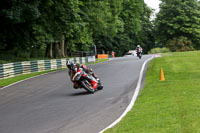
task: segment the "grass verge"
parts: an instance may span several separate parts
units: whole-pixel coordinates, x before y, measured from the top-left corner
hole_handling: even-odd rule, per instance
[[[162,58],[157,58],[151,61],[149,65],[147,70],[145,86],[140,93],[138,98],[132,110],[127,114],[125,118],[113,128],[107,130],[105,133],[199,133],[200,131],[200,95],[200,51],[196,52],[189,52],[175,53],[171,53],[170,52],[171,56],[166,56]],[[165,81],[159,81],[160,71],[161,66],[162,67],[165,75]]]
[[[95,60],[97,61],[93,62],[87,64],[95,64],[99,63],[110,60],[108,59],[97,59]]]
[[[43,74],[59,70],[63,70],[61,69],[55,69],[57,70],[52,70],[40,72],[36,72],[28,74],[20,75],[15,77],[4,79],[0,79],[0,87],[3,87],[19,81],[22,80],[32,77]],[[97,59],[96,62],[86,64],[86,65],[90,64],[94,64],[102,62],[109,60],[110,59]]]

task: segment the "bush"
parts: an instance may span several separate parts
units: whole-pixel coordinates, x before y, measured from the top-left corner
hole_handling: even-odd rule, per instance
[[[30,52],[30,57],[33,58],[44,58],[45,53],[43,52],[46,52],[38,49],[32,49]]]
[[[165,48],[154,48],[149,51],[148,54],[161,53],[171,52],[170,51],[168,48],[164,47]]]
[[[26,51],[24,51],[20,50],[16,52],[16,57],[18,58],[29,59],[30,57],[30,53]]]
[[[176,52],[189,51],[194,51],[195,49],[194,50],[192,41],[187,38],[188,37],[180,36],[182,37],[174,38],[173,39],[168,41],[166,45],[166,47],[168,47],[172,52]]]
[[[11,61],[16,59],[16,58],[13,53],[14,52],[8,51],[0,51],[0,64],[5,64],[3,63],[11,62]]]

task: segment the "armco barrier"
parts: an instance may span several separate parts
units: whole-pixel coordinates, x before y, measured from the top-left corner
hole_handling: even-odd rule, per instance
[[[66,59],[59,59],[43,60],[29,61],[19,62],[4,64],[0,64],[0,79],[12,77],[19,75],[24,74],[35,72],[39,72],[48,70],[52,70],[62,68],[66,68],[66,61],[69,60],[75,63],[85,64],[91,61],[95,61],[95,56],[92,56],[88,57],[77,57]]]

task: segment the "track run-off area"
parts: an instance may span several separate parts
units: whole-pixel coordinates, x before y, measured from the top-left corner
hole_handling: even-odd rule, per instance
[[[69,78],[67,70],[61,70],[26,80],[0,90],[0,132],[3,133],[97,133],[103,130],[120,117],[127,108],[133,97],[138,81],[141,69],[145,61],[151,58],[153,55],[144,55],[141,59],[134,57],[123,57],[117,58],[101,63],[88,66],[99,76],[104,87],[104,89],[91,94],[87,93],[84,89],[73,89],[73,85]],[[144,83],[145,72],[144,72],[141,80],[142,84],[140,88],[141,89]],[[146,70],[147,64],[143,69]]]

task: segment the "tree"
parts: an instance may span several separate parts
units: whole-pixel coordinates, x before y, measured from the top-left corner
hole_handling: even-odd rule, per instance
[[[110,1],[100,0],[96,1],[86,0],[82,0],[82,4],[80,7],[81,11],[80,16],[81,14],[81,17],[88,27],[87,27],[90,34],[92,38],[94,43],[96,44],[98,49],[102,49],[105,51],[109,51],[111,44],[108,40],[114,36],[117,32],[116,23],[116,18],[113,17],[113,14],[117,12],[114,11],[114,2],[116,2],[112,0]],[[117,2],[120,0],[116,0]]]
[[[139,33],[139,42],[138,40],[139,44],[143,47],[143,52],[146,53],[152,49],[152,47],[153,49],[155,45],[155,41],[154,30],[153,23],[151,19],[151,16],[153,12],[153,10],[146,6],[148,5],[144,4],[143,6],[144,12],[143,10],[143,14],[141,18],[142,24],[142,29]]]
[[[156,33],[156,37],[158,42],[165,46],[166,44],[169,40],[173,40],[173,38],[178,38],[182,37],[187,38],[192,41],[192,46],[196,48],[196,49],[200,49],[200,5],[198,1],[196,0],[161,0],[162,2],[160,5],[160,11],[157,16],[155,23]]]
[[[1,1],[0,4],[1,9],[0,12],[0,31],[1,29],[0,38],[0,48],[6,51],[10,51],[17,56],[22,56],[31,57],[37,57],[44,56],[52,58],[53,57],[62,57],[68,54],[66,52],[73,51],[88,50],[90,46],[95,44],[99,51],[105,51],[106,53],[113,50],[116,51],[117,55],[121,55],[125,52],[131,49],[134,49],[137,44],[141,44],[145,48],[146,52],[152,45],[151,23],[149,19],[150,10],[145,5],[143,0],[99,0],[95,1],[89,0],[39,0],[32,1],[20,0],[8,0],[6,1]]]
[[[19,1],[13,0],[9,0],[7,1],[1,1],[0,4],[1,5],[0,16],[1,21],[0,22],[0,31],[1,29],[0,37],[1,42],[0,40],[1,47],[2,45],[5,50],[9,50],[20,49],[26,51],[31,49],[34,46],[30,43],[31,41],[33,45],[34,43],[35,39],[32,39],[32,32],[29,31],[31,31],[34,24],[34,21],[39,18],[41,14],[40,13],[38,9],[39,4],[39,0],[31,1],[17,0]]]
[[[124,54],[126,52],[131,49],[135,49],[136,45],[141,44],[141,42],[142,36],[141,38],[142,32],[142,21],[144,10],[144,1],[138,0],[123,0],[122,6],[122,10],[119,16],[119,20],[120,19],[122,24],[123,24],[120,28],[119,26],[118,34],[115,36],[114,41],[114,45],[116,53],[120,55]]]

